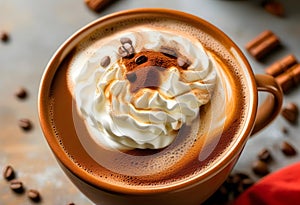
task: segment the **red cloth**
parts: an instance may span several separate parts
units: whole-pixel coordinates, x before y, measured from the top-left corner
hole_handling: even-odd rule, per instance
[[[300,162],[294,164],[268,175],[262,179],[254,185],[248,189],[242,194],[234,201],[233,205],[295,205],[300,204]]]

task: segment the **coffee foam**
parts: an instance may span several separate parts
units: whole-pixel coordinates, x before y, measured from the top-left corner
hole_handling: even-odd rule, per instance
[[[94,40],[109,36],[111,32],[122,31],[129,26],[136,27],[143,25],[147,22],[147,27],[158,29],[169,29],[189,36],[193,39],[201,42],[220,62],[220,67],[217,74],[224,77],[218,88],[225,86],[227,96],[223,96],[221,92],[216,91],[212,104],[204,108],[201,112],[208,112],[204,115],[210,120],[210,124],[203,124],[203,122],[197,122],[192,125],[196,126],[200,123],[200,130],[192,129],[185,135],[186,139],[194,139],[184,143],[187,146],[179,145],[173,149],[160,151],[161,157],[153,164],[153,154],[148,161],[134,155],[120,152],[124,158],[120,158],[109,162],[111,166],[109,169],[98,163],[95,157],[89,155],[81,146],[82,141],[75,139],[74,147],[68,142],[67,135],[79,135],[72,130],[73,125],[58,120],[60,112],[57,110],[57,106],[61,101],[58,96],[57,88],[53,85],[52,89],[53,93],[49,102],[49,111],[53,132],[56,136],[61,146],[69,157],[76,164],[87,172],[96,176],[101,180],[110,181],[115,184],[130,186],[157,186],[165,184],[171,184],[200,173],[204,172],[219,160],[232,144],[229,142],[235,140],[234,135],[239,132],[240,124],[243,124],[243,119],[237,123],[230,119],[226,122],[218,121],[221,123],[220,128],[216,133],[212,133],[210,126],[212,126],[211,116],[213,107],[217,107],[220,105],[214,101],[217,98],[223,97],[227,100],[233,97],[238,99],[230,111],[226,106],[226,113],[236,112],[235,109],[238,104],[242,103],[245,109],[246,88],[239,78],[244,78],[244,74],[239,71],[240,64],[234,60],[229,51],[212,37],[200,30],[194,28],[181,22],[152,18],[151,19],[124,21],[115,26],[97,30],[79,44],[75,56],[80,55],[84,50],[86,46],[97,46]],[[64,91],[60,91],[62,96],[68,95],[69,101],[66,103],[70,105],[74,103],[72,99],[72,85],[69,81],[69,76],[64,74],[57,73],[58,84],[64,84]],[[68,57],[59,72],[66,72],[72,61]],[[239,84],[232,91],[228,86],[233,81]],[[65,126],[70,127],[70,130],[62,131]],[[182,158],[180,162],[174,161],[179,156]],[[84,126],[79,128],[84,133],[86,133]],[[68,120],[82,121],[78,115],[78,119],[70,119]],[[238,110],[239,115],[243,115],[244,111]],[[98,147],[101,151],[108,152],[104,148]],[[70,115],[74,110],[65,112]],[[75,154],[79,149],[82,154]],[[233,123],[233,128],[227,125]],[[142,167],[145,171],[139,172]],[[208,137],[207,135],[206,131],[210,132]],[[120,171],[122,167],[127,168]],[[222,134],[223,128],[226,129]],[[130,160],[125,158],[129,156]],[[67,85],[64,81],[68,81]],[[205,136],[200,138],[200,135]],[[229,116],[228,118],[234,118]]]

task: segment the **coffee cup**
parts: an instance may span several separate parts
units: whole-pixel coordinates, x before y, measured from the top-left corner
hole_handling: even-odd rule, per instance
[[[73,183],[92,201],[97,204],[110,205],[158,204],[165,205],[199,205],[215,192],[231,172],[249,137],[262,129],[272,121],[280,111],[283,97],[281,89],[272,76],[254,74],[246,58],[236,44],[225,34],[213,25],[198,17],[179,11],[154,8],[150,9],[136,9],[117,12],[101,18],[89,24],[70,37],[56,52],[46,67],[40,86],[38,104],[40,123],[45,137],[60,166]],[[269,94],[262,104],[258,104],[258,91],[266,92]]]

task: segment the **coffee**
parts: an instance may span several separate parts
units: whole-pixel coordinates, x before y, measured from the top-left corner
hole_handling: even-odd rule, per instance
[[[248,90],[244,83],[246,76],[240,68],[239,60],[234,57],[236,51],[222,44],[222,39],[215,39],[213,35],[177,19],[159,18],[152,16],[145,16],[138,19],[112,20],[108,23],[96,29],[84,39],[77,43],[75,47],[64,59],[55,73],[52,81],[48,99],[45,99],[48,106],[49,120],[54,134],[61,147],[70,160],[87,173],[97,178],[100,182],[130,189],[143,189],[173,185],[193,178],[197,175],[205,174],[208,170],[222,161],[228,150],[232,148],[243,128],[243,121],[248,108]],[[188,119],[186,123],[180,123],[185,116],[176,122],[169,133],[173,134],[175,129],[174,137],[161,147],[156,148],[156,144],[147,143],[141,147],[126,149],[115,147],[109,147],[100,139],[93,136],[95,132],[89,128],[83,113],[87,113],[88,109],[79,106],[78,98],[74,76],[79,76],[81,83],[84,79],[80,78],[83,70],[88,73],[93,72],[88,68],[94,68],[85,65],[84,60],[93,59],[88,63],[93,63],[97,66],[103,65],[105,71],[117,62],[121,62],[129,67],[130,62],[126,63],[130,59],[138,65],[144,63],[154,56],[165,55],[160,59],[168,59],[178,66],[178,70],[182,73],[195,62],[193,57],[202,58],[198,53],[189,54],[187,51],[195,52],[192,47],[200,43],[209,59],[214,60],[208,62],[209,65],[214,64],[214,70],[209,72],[202,80],[208,82],[203,90],[199,89],[200,95],[209,96],[194,118]],[[146,33],[159,33],[168,37],[154,42],[160,44],[158,50],[145,48],[145,39],[141,38]],[[159,66],[150,64],[149,72],[159,72],[158,76],[173,74],[166,66]],[[140,85],[134,86],[132,82],[136,77],[121,75],[128,80],[131,87],[130,92],[135,96],[144,87]],[[137,36],[135,46],[129,48],[130,42],[119,39],[132,34]],[[146,86],[149,90],[155,90],[167,80],[164,79]],[[103,54],[97,51],[103,44],[108,45],[108,52]],[[182,39],[191,43],[190,50],[185,48],[186,44],[181,42]],[[90,95],[82,96],[83,102],[89,105],[90,101],[84,102]],[[175,37],[180,40],[169,42],[166,40]],[[100,119],[104,122],[109,119],[100,115]],[[154,67],[161,67],[165,71],[159,71]],[[96,124],[93,117],[87,120]],[[215,79],[215,85],[211,85],[211,79]],[[130,146],[131,143],[124,142],[126,147]],[[101,54],[107,59],[98,58]],[[174,124],[169,123],[167,129]],[[213,71],[217,76],[212,77]],[[107,88],[114,91],[111,87],[107,86]],[[121,43],[115,45],[115,41]],[[110,53],[118,53],[111,56]],[[94,77],[99,79],[101,75]],[[173,87],[169,86],[167,91]],[[185,114],[184,110],[181,114]]]

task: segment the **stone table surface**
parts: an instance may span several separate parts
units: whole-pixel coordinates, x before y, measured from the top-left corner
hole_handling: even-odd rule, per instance
[[[26,189],[38,189],[42,196],[41,204],[67,204],[73,202],[77,204],[91,204],[91,202],[74,187],[58,166],[44,138],[38,123],[37,98],[40,80],[45,67],[56,49],[72,34],[77,30],[88,23],[104,15],[121,10],[142,7],[160,7],[181,10],[199,16],[214,24],[230,36],[244,52],[253,68],[255,73],[263,73],[265,67],[288,54],[292,53],[300,59],[300,2],[296,0],[282,0],[287,14],[285,18],[279,18],[268,13],[258,5],[257,1],[193,0],[119,0],[101,13],[94,13],[86,7],[83,1],[61,0],[38,1],[32,0],[22,1],[18,0],[0,0],[0,31],[7,31],[11,37],[8,43],[0,42],[0,170],[9,164],[13,166],[17,172],[17,178],[23,181]],[[269,168],[274,171],[300,160],[300,127],[291,125],[281,116],[278,116],[272,124],[248,141],[242,155],[232,172],[244,171],[256,180],[261,179],[252,173],[251,164],[255,160],[259,151],[264,148],[268,148],[274,159]],[[262,62],[255,61],[244,49],[244,44],[265,29],[270,29],[280,37],[283,47]],[[10,190],[8,182],[0,177],[0,204],[6,205],[25,204],[34,204],[23,194],[19,195],[15,194]],[[295,146],[299,154],[292,157],[286,157],[280,152],[279,145],[283,140],[290,142]],[[300,86],[284,97],[284,105],[290,102],[300,103]],[[27,132],[22,131],[17,125],[20,118],[29,118],[33,123],[33,129]],[[23,85],[29,92],[28,98],[24,100],[18,100],[14,95],[15,91]],[[288,130],[288,135],[282,132],[283,126]]]

